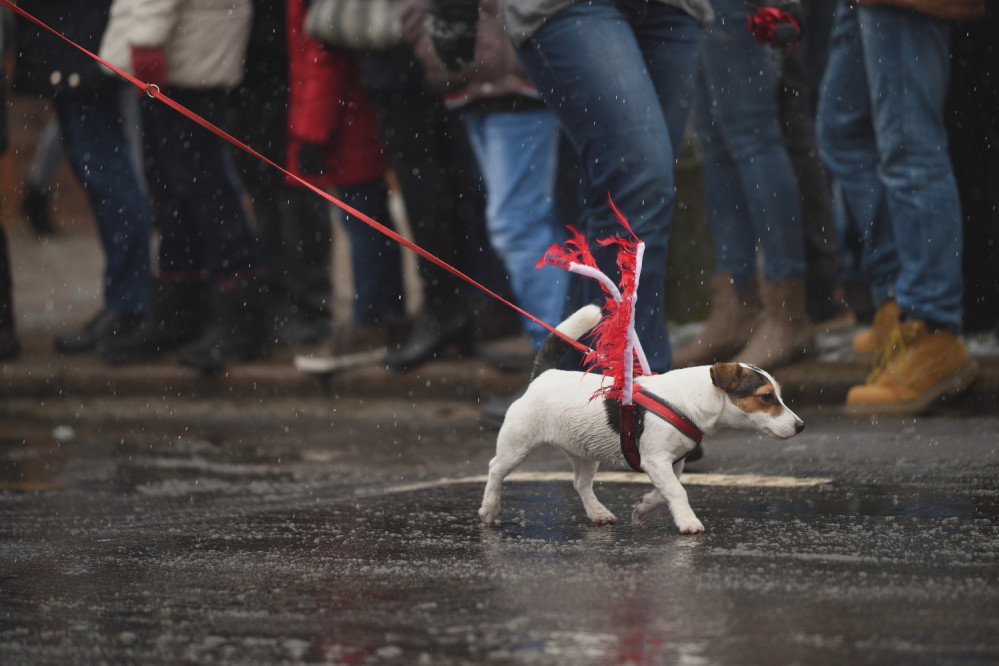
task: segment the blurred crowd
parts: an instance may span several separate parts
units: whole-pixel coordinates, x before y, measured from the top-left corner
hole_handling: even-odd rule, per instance
[[[419,297],[408,303],[400,247],[361,218],[392,227],[444,262],[553,326],[583,304],[603,300],[596,282],[536,263],[572,226],[583,233],[601,271],[619,278],[615,249],[596,242],[622,233],[610,200],[646,245],[634,321],[653,372],[735,359],[771,370],[815,354],[816,332],[855,329],[853,353],[871,360],[871,376],[847,396],[847,409],[859,414],[922,412],[935,398],[969,387],[978,371],[962,336],[999,327],[999,55],[996,9],[989,0],[96,0],[19,0],[19,9],[236,137],[295,176],[289,177],[119,78],[58,36],[8,7],[3,7],[4,93],[44,98],[52,110],[29,171],[22,174],[21,213],[39,237],[60,234],[48,199],[54,171],[64,159],[85,191],[104,255],[101,300],[83,325],[63,331],[53,342],[59,353],[95,353],[110,364],[134,364],[166,357],[209,373],[289,346],[326,359],[368,354],[398,373],[447,354],[480,354],[501,367],[526,370],[548,333],[434,262],[419,259]],[[675,350],[670,344],[666,270],[677,192],[674,170],[682,148],[697,154],[712,247],[705,321],[692,340]],[[13,309],[4,212],[0,232],[0,361],[20,353]],[[334,223],[349,246],[352,305],[347,321],[333,321]],[[484,406],[485,419],[499,423],[514,395]],[[301,183],[327,191],[348,207],[340,210]]]

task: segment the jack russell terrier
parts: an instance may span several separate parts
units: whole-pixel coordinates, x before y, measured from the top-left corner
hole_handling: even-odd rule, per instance
[[[804,429],[804,422],[782,402],[780,384],[763,369],[735,362],[680,369],[663,374],[635,377],[635,393],[643,392],[685,422],[678,426],[638,405],[635,413],[634,438],[641,451],[642,467],[655,487],[634,506],[633,521],[644,521],[654,509],[667,502],[677,528],[684,534],[703,533],[704,527],[690,506],[680,479],[685,455],[698,446],[700,432],[711,434],[723,428],[743,428],[759,431],[780,439],[792,438]],[[558,370],[555,365],[571,345],[552,333],[538,353],[529,385],[524,395],[510,406],[498,435],[496,455],[489,463],[489,472],[479,516],[485,524],[493,524],[499,513],[502,481],[537,447],[545,442],[565,451],[574,470],[574,486],[581,499],[588,518],[597,525],[616,523],[616,516],[597,499],[593,490],[593,478],[601,462],[614,468],[629,467],[621,446],[619,401],[595,395],[605,379],[601,374]],[[595,304],[580,309],[556,328],[571,339],[578,339],[600,322],[601,310]]]

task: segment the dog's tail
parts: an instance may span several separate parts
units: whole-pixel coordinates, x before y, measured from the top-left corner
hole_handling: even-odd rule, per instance
[[[563,356],[573,348],[568,342],[552,332],[545,340],[535,359],[531,376],[532,381],[539,375],[547,370],[555,368]],[[556,327],[558,331],[573,339],[577,340],[594,327],[600,320],[602,315],[600,306],[591,304],[579,309]]]

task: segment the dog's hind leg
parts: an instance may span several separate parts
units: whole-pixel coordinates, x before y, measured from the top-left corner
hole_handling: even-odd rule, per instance
[[[511,420],[507,418],[497,437],[497,447],[496,454],[489,463],[489,470],[481,507],[478,512],[480,519],[488,525],[494,522],[500,511],[501,488],[503,480],[524,461],[527,456],[539,443],[532,440],[529,434],[517,428]]]
[[[581,499],[587,516],[595,525],[612,524],[616,522],[616,516],[597,499],[593,490],[593,480],[599,464],[595,461],[567,454],[571,462],[574,473],[574,487]]]
[[[686,491],[680,483],[679,476],[683,468],[682,461],[668,467],[658,463],[651,458],[643,461],[644,468],[656,488],[656,492],[668,504],[675,523],[680,532],[686,534],[691,534],[704,532],[704,526],[696,516],[689,504]],[[637,513],[640,507],[652,493],[648,493],[635,509]],[[655,502],[643,513],[647,513],[663,502]]]
[[[666,498],[654,487],[653,490],[645,494],[639,502],[635,505],[632,515],[632,523],[635,524],[645,521],[651,513],[667,502]],[[673,473],[679,479],[683,468],[684,462],[682,458],[673,464]]]

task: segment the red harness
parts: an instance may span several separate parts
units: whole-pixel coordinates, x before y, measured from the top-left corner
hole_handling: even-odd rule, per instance
[[[642,472],[641,457],[638,447],[634,424],[635,405],[639,405],[668,422],[683,434],[694,440],[695,444],[691,451],[695,449],[700,445],[703,435],[702,431],[688,419],[677,411],[663,399],[643,388],[637,387],[632,396],[634,403],[630,405],[621,405],[621,419],[620,436],[622,453],[629,465],[636,471]],[[690,454],[688,450],[680,459]]]

